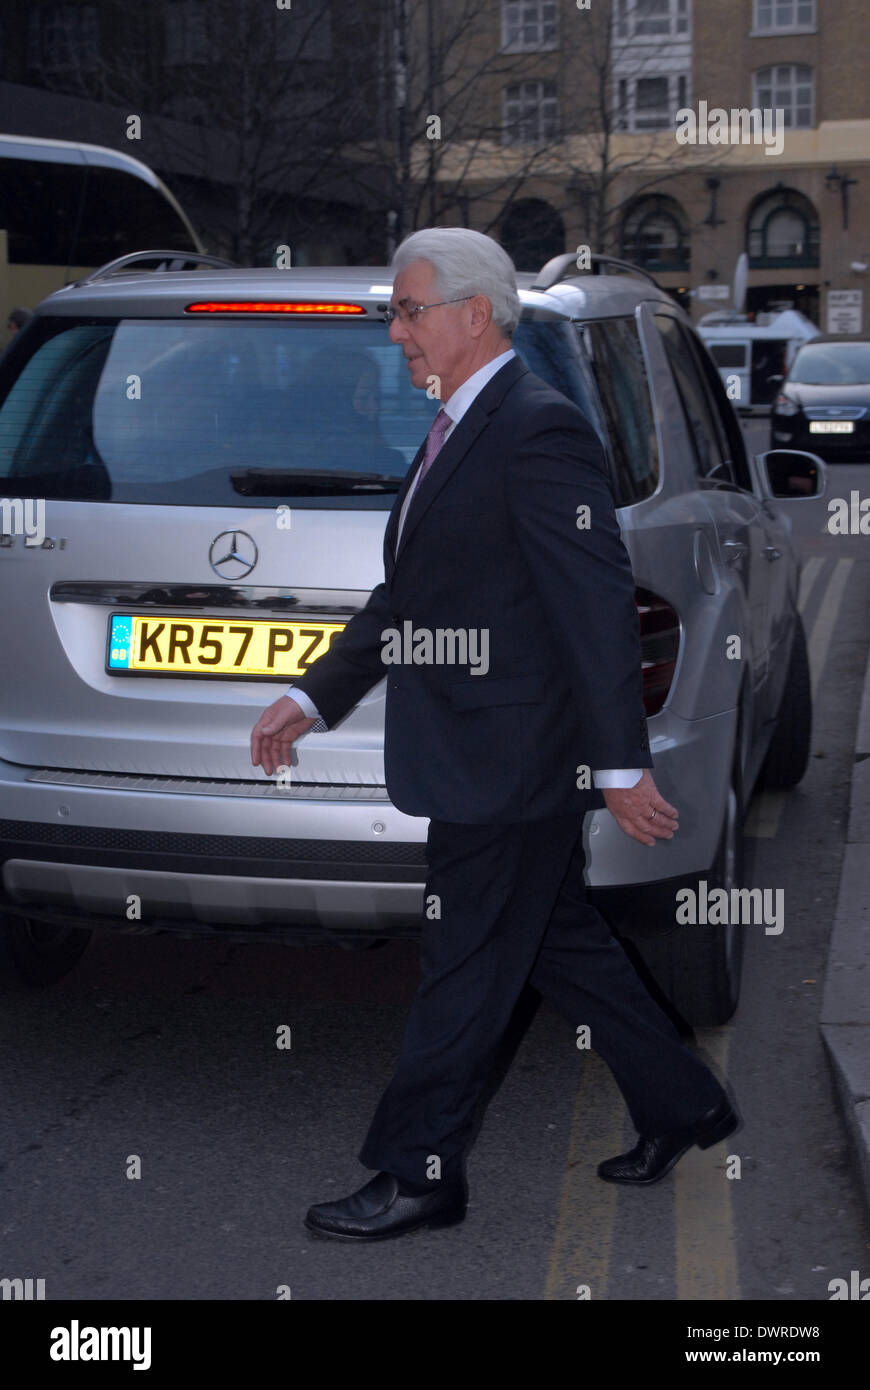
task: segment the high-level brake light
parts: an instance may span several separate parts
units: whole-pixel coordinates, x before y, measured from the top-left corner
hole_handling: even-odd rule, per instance
[[[298,315],[364,315],[366,311],[365,307],[358,304],[338,302],[328,302],[284,301],[280,302],[258,301],[205,301],[192,303],[186,306],[186,312],[209,313],[282,313]]]

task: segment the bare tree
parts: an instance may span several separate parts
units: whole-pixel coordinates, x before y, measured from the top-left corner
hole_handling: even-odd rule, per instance
[[[369,114],[368,128],[350,152],[348,177],[353,177],[355,187],[384,204],[387,226],[387,252],[401,238],[421,224],[446,220],[479,221],[477,200],[508,206],[550,150],[550,136],[545,132],[514,147],[512,157],[481,186],[472,176],[477,164],[502,153],[505,138],[500,95],[504,85],[522,80],[529,68],[529,55],[501,48],[499,9],[491,0],[385,0],[380,12],[377,106]]]
[[[399,238],[423,223],[458,222],[497,234],[526,198],[544,198],[564,223],[579,227],[593,250],[617,253],[627,204],[646,192],[673,190],[674,179],[699,166],[674,144],[672,159],[657,157],[661,135],[632,133],[630,145],[620,135],[627,116],[619,100],[619,65],[637,79],[670,71],[671,37],[646,34],[629,61],[612,0],[595,0],[588,11],[560,0],[558,32],[540,25],[541,44],[513,38],[500,0],[380,0],[376,6],[349,6],[337,0],[161,0],[131,8],[127,0],[96,0],[96,6],[39,6],[28,21],[37,30],[47,19],[43,85],[94,99],[117,113],[117,145],[155,165],[192,209],[209,245],[245,263],[273,258],[282,243],[324,259],[368,260],[388,256]],[[546,96],[529,117],[522,110],[529,85],[544,91],[557,73],[558,106]],[[142,115],[142,144],[127,141],[128,114]],[[96,10],[99,33],[90,34],[82,15]],[[540,18],[547,6],[530,7]]]
[[[586,11],[564,3],[560,6],[558,36],[548,44],[546,32],[539,26],[540,47],[512,48],[500,20],[505,7],[490,0],[385,0],[379,138],[365,146],[381,180],[386,170],[396,238],[425,221],[456,218],[495,234],[520,201],[545,194],[563,220],[582,226],[584,239],[594,251],[618,255],[627,206],[646,193],[674,191],[675,182],[698,169],[698,163],[674,142],[663,160],[661,129],[673,127],[672,112],[636,110],[633,98],[620,100],[620,73],[629,93],[658,88],[664,80],[668,107],[678,92],[689,91],[690,51],[686,42],[684,87],[677,81],[673,35],[656,33],[657,18],[637,42],[622,38],[612,0],[599,0]],[[543,111],[512,126],[508,96],[520,84],[544,83],[557,71],[558,125]],[[707,170],[726,156],[724,150],[707,152]],[[643,0],[639,0],[634,22],[643,28]],[[431,132],[432,117],[438,117],[437,134]]]
[[[199,191],[207,215],[206,239],[243,263],[275,254],[278,245],[304,233],[328,239],[337,207],[353,226],[353,211],[341,173],[348,145],[374,98],[365,91],[374,82],[370,60],[378,24],[363,6],[348,11],[327,0],[195,0],[160,0],[146,7],[129,7],[125,0],[98,0],[99,42],[82,45],[81,22],[75,7],[60,7],[51,18],[40,79],[46,87],[99,101],[118,112],[117,145],[159,167],[168,181]],[[128,115],[141,116],[141,145],[128,139]]]

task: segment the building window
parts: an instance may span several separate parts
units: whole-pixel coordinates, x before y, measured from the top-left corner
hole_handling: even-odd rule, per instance
[[[179,65],[203,63],[208,62],[207,0],[172,0],[166,10],[166,63],[172,65]]]
[[[772,110],[783,109],[785,128],[811,128],[814,123],[814,76],[812,68],[806,65],[784,64],[758,70],[754,76],[754,106]]]
[[[798,30],[816,30],[816,11],[815,0],[755,0],[754,9],[754,33],[765,32],[792,32]]]
[[[783,188],[764,195],[752,206],[747,223],[747,246],[750,268],[766,268],[817,267],[819,263],[819,218],[811,202],[801,193],[795,190]]]
[[[98,59],[98,34],[96,5],[65,5],[32,10],[28,17],[28,58],[30,67],[49,72],[77,70],[91,70],[96,67]]]
[[[520,82],[507,87],[504,92],[503,143],[507,145],[526,143],[540,143],[558,138],[558,103],[555,83],[541,80]]]
[[[670,34],[670,0],[637,0],[635,11],[635,34],[640,35],[657,35],[661,36]]]
[[[635,89],[635,112],[634,129],[639,130],[653,130],[666,128],[671,124],[668,94],[668,77],[637,78]]]
[[[555,49],[558,43],[557,34],[558,10],[557,0],[502,0],[502,49],[513,51],[538,51]]]
[[[685,73],[631,78],[618,78],[617,85],[615,129],[637,132],[665,130],[673,127],[677,111],[686,108],[688,81]]]
[[[639,199],[630,207],[622,227],[621,252],[624,258],[652,270],[688,270],[690,265],[688,223],[680,204],[674,199],[665,195],[653,195]]]
[[[689,36],[689,0],[617,0],[614,10],[614,21],[617,38],[621,40],[632,38],[649,39]]]

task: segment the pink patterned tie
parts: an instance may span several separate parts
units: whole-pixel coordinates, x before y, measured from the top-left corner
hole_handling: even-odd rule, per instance
[[[423,478],[443,445],[446,431],[454,422],[442,407],[436,415],[427,437],[424,458],[408,496],[399,527],[396,543],[398,548],[410,511],[413,511],[415,497]]]
[[[414,488],[415,494],[426,473],[443,445],[445,433],[453,422],[445,410],[440,408],[432,424],[427,440],[423,462],[419,471]]]

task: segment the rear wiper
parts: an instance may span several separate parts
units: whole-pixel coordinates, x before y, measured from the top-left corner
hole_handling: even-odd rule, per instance
[[[345,495],[360,492],[382,493],[398,491],[405,476],[387,474],[323,469],[319,470],[276,468],[250,468],[229,473],[234,490],[244,496],[274,496],[283,493],[294,495],[311,495],[326,494]]]

